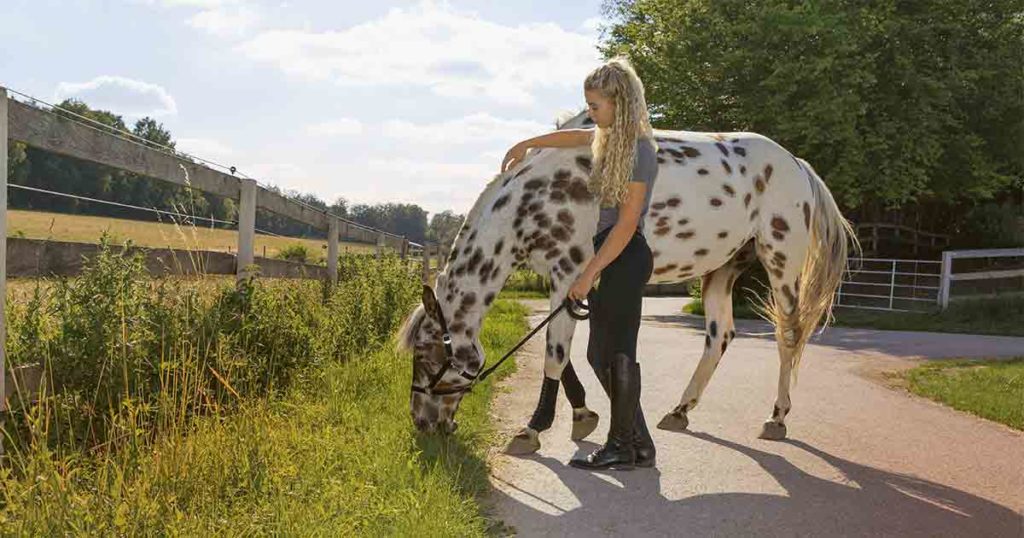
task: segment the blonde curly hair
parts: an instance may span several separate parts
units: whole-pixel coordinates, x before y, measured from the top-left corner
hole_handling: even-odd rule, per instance
[[[643,85],[628,59],[620,56],[612,59],[590,73],[584,81],[584,90],[597,91],[616,104],[614,120],[610,128],[596,128],[592,146],[594,161],[589,182],[589,190],[599,198],[601,206],[617,206],[622,202],[626,194],[636,156],[636,142],[638,137],[646,137],[657,151],[646,103]]]

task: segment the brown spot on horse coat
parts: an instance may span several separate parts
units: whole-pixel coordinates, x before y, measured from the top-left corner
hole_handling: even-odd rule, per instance
[[[654,269],[654,274],[663,274],[677,267],[676,264],[670,264],[665,266]]]
[[[666,207],[666,203],[662,202],[658,202],[651,205],[651,208],[656,210],[660,210],[665,208]]]
[[[681,148],[683,153],[686,157],[693,158],[700,156],[702,154],[695,148],[687,146],[684,146]]]
[[[714,207],[719,207],[723,204],[722,200],[716,197],[712,197],[710,200],[710,205]]]
[[[703,248],[696,250],[694,253],[695,256],[704,256],[708,254],[708,249]]]
[[[726,183],[727,184],[723,184],[722,188],[723,190],[728,196],[733,197],[735,196],[735,190],[731,185]]]
[[[773,167],[771,164],[767,164],[764,169],[765,179],[766,182],[769,182],[773,172]]]
[[[748,192],[748,193],[745,194],[744,199],[744,207],[746,208],[748,207],[752,197],[752,194]]]
[[[528,190],[536,190],[548,184],[547,180],[543,178],[537,177],[529,180],[524,184],[524,188]]]
[[[592,163],[590,158],[583,156],[578,156],[575,160],[576,164],[584,171],[589,174],[591,170]]]
[[[670,227],[662,227],[654,230],[654,234],[657,235],[661,236],[666,234],[670,231]]]
[[[788,284],[784,284],[781,289],[783,294],[789,302],[791,307],[795,307],[797,303],[797,299],[790,289]]]
[[[765,191],[766,186],[760,175],[755,176],[755,181],[754,183],[756,191],[760,194]]]
[[[728,236],[728,231],[722,231],[717,234],[718,238],[724,238]]]
[[[789,226],[785,219],[780,216],[774,215],[771,221],[771,226],[775,229],[784,232],[789,231]]]
[[[809,205],[806,201],[803,204],[803,210],[805,223],[805,227],[809,230],[811,215],[811,210]]]
[[[589,202],[593,197],[590,192],[585,181],[577,179],[573,181],[567,190],[570,199],[576,202]]]
[[[728,157],[729,155],[728,149],[727,149],[725,145],[720,142],[716,142],[715,144],[718,149],[722,152],[724,156]]]
[[[688,239],[694,236],[695,232],[691,230],[687,231],[685,231],[678,233],[675,235],[677,238],[684,239]]]
[[[492,207],[492,212],[495,212],[499,210],[507,204],[510,198],[510,194],[505,194],[496,200]]]
[[[557,220],[570,228],[574,223],[574,218],[571,212],[567,209],[563,209],[558,212],[557,216]]]
[[[667,206],[672,207],[676,207],[681,203],[681,199],[676,197],[674,197],[667,200],[666,201]]]

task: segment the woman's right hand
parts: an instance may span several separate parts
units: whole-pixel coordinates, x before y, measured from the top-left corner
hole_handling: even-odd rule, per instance
[[[521,143],[518,143],[508,151],[502,163],[501,172],[503,173],[510,169],[520,162],[525,158],[527,147]]]

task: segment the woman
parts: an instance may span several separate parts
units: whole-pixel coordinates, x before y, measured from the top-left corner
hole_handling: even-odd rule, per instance
[[[584,468],[611,468],[630,469],[634,466],[654,466],[655,450],[639,404],[640,370],[636,358],[636,348],[641,312],[643,290],[653,271],[653,255],[644,237],[642,216],[647,212],[658,169],[655,144],[646,106],[643,86],[627,59],[615,58],[590,73],[583,83],[589,114],[597,129],[566,129],[522,141],[509,150],[502,164],[503,172],[521,161],[529,147],[567,147],[591,144],[594,159],[588,187],[601,203],[594,243],[595,255],[570,288],[568,296],[573,299],[588,298],[590,303],[590,336],[587,353],[588,359],[611,401],[611,422],[606,443],[586,457],[572,459],[569,464]],[[594,291],[593,284],[600,274],[600,286]]]

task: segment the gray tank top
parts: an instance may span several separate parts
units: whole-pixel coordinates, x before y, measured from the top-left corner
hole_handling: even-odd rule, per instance
[[[633,167],[631,181],[645,182],[647,186],[644,204],[638,226],[642,232],[644,217],[648,211],[658,170],[657,155],[648,138],[637,138],[636,159]],[[619,208],[615,207],[600,207],[598,222],[595,235],[613,226],[618,220]]]

